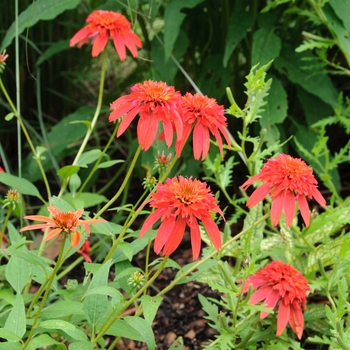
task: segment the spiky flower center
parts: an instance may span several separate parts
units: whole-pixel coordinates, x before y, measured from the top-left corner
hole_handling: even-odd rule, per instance
[[[59,228],[66,232],[73,231],[75,230],[78,223],[79,218],[77,216],[75,212],[61,212],[56,214],[54,220],[55,220],[56,228]]]

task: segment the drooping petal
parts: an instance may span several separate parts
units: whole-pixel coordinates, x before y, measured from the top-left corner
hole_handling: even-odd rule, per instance
[[[144,117],[141,116],[138,123],[137,128],[137,134],[139,142],[139,143],[144,151],[147,151],[152,145],[156,137],[158,130],[158,121],[157,119],[152,117],[148,118]]]
[[[289,227],[291,226],[295,215],[296,206],[295,199],[293,192],[287,190],[284,199],[284,205],[283,205],[286,223],[286,226]]]
[[[129,112],[123,119],[120,124],[117,133],[117,137],[118,137],[125,132],[125,131],[136,116],[139,112],[139,107],[136,107],[129,111]]]
[[[271,293],[267,295],[267,296],[264,302],[268,308],[274,309],[280,298],[280,296],[279,292],[275,290],[271,290]],[[260,319],[262,319],[266,317],[269,313],[270,312],[266,312],[262,311],[260,314]]]
[[[255,190],[249,198],[246,204],[248,208],[250,208],[254,206],[263,200],[269,193],[271,189],[271,186],[268,184],[263,184]]]
[[[298,197],[298,201],[300,212],[305,223],[306,227],[308,227],[310,223],[310,212],[308,203],[305,197],[306,196],[300,195]]]
[[[126,51],[124,42],[123,38],[119,36],[117,32],[112,30],[111,33],[111,37],[112,37],[115,48],[119,56],[121,61],[124,61],[126,58]]]
[[[194,223],[193,221],[190,227],[191,241],[191,243],[193,256],[193,260],[197,260],[199,256],[201,244],[201,240],[200,231],[198,223],[196,219],[194,219]]]
[[[156,254],[160,254],[159,253],[164,246],[167,241],[168,241],[175,224],[175,217],[173,216],[169,216],[171,217],[166,218],[161,224],[157,232],[154,244],[154,250]]]
[[[179,217],[175,223],[171,232],[169,238],[165,244],[163,251],[163,256],[168,256],[176,250],[176,249],[179,245],[183,237],[185,228],[186,226],[186,222],[183,218]]]
[[[249,304],[253,305],[263,300],[272,292],[272,288],[269,286],[264,286],[260,288],[255,292],[253,293],[249,301]]]
[[[212,216],[203,216],[202,219],[203,224],[206,229],[211,241],[216,249],[219,250],[221,247],[221,235],[219,230],[216,224],[211,217]]]
[[[322,195],[317,188],[313,188],[312,193],[312,195],[319,204],[323,207],[326,205],[326,201]]]
[[[91,33],[89,28],[87,27],[83,27],[85,28],[80,29],[72,38],[70,41],[70,47],[74,46],[74,45],[88,37]]]
[[[163,211],[159,210],[157,210],[152,213],[148,217],[145,221],[141,229],[140,233],[140,237],[141,237],[146,233],[149,231],[156,221],[160,219],[163,214]]]
[[[102,51],[106,45],[108,41],[108,35],[105,35],[101,34],[97,36],[93,44],[92,49],[92,57],[97,57]]]
[[[25,218],[25,219],[37,221],[41,221],[49,223],[54,223],[54,220],[51,218],[45,216],[39,215],[28,215],[23,217]]]
[[[48,233],[48,234],[45,239],[47,241],[59,235],[62,231],[62,229],[60,228],[56,228],[54,229]]]
[[[289,323],[291,327],[296,334],[299,339],[301,339],[303,333],[304,325],[304,319],[300,304],[296,302],[290,307],[290,314]]]
[[[44,229],[52,227],[54,227],[55,226],[51,223],[46,223],[48,224],[38,224],[26,226],[20,229],[20,232],[22,232],[30,230],[40,229]]]
[[[281,192],[277,195],[277,196],[272,199],[271,212],[271,224],[275,227],[278,223],[282,213],[284,201],[285,193]]]
[[[209,136],[209,132],[207,128],[203,127],[203,125],[199,123],[195,125],[193,132],[193,145],[194,159],[199,160],[202,153],[202,158],[203,160],[206,156],[209,150],[210,141]]]
[[[283,300],[279,303],[278,315],[277,322],[277,329],[276,336],[280,336],[282,334],[288,323],[290,318],[290,304],[285,304],[285,301],[284,303]]]
[[[80,234],[77,230],[76,232],[72,232],[71,235],[71,244],[73,248],[77,247],[80,241]]]

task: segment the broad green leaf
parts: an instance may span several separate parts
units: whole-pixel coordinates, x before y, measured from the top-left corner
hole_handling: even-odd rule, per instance
[[[164,299],[160,296],[155,296],[143,295],[141,298],[141,302],[143,310],[143,314],[145,319],[149,324],[151,326],[161,302]]]
[[[88,338],[84,331],[82,330],[78,327],[74,327],[74,329],[59,329],[59,332],[66,338],[65,332],[69,337],[70,337],[78,341],[88,341]]]
[[[100,163],[98,166],[98,168],[108,168],[113,166],[113,165],[125,162],[124,160],[111,160],[113,161],[108,161]]]
[[[119,246],[118,246],[124,254],[128,259],[130,261],[132,260],[133,256],[133,250],[131,244],[127,242],[120,242]]]
[[[72,323],[62,320],[56,319],[58,320],[49,320],[43,321],[39,324],[41,328],[58,330],[59,329],[66,331],[73,330],[75,329],[75,327]]]
[[[73,196],[75,196],[76,191],[77,191],[81,184],[81,180],[78,174],[74,174],[70,177],[69,182],[69,189]]]
[[[68,146],[73,143],[74,143],[83,138],[86,133],[86,126],[79,124],[71,124],[71,122],[84,120],[92,117],[94,113],[94,108],[83,106],[73,113],[65,117],[56,124],[53,127],[47,136],[50,147],[51,154],[59,161],[63,157],[69,153]],[[23,174],[33,182],[41,178],[41,175],[36,163],[32,156],[28,156],[23,163]],[[45,171],[54,168],[48,156],[46,159],[41,161]]]
[[[186,15],[180,11],[184,8],[193,8],[204,0],[170,0],[165,8],[164,19],[164,45],[165,61],[168,60],[173,50],[175,42],[178,36],[180,31],[180,27]]]
[[[69,42],[69,40],[61,40],[57,42],[56,42],[49,47],[39,58],[36,63],[37,67],[38,66],[44,62],[49,59],[56,54],[62,52],[62,51],[70,49]]]
[[[275,59],[274,65],[279,72],[287,77],[293,83],[297,84],[308,92],[316,96],[329,105],[334,108],[336,108],[338,104],[338,93],[328,75],[325,75],[323,71],[308,70],[303,68],[307,65],[307,61],[302,60],[305,58],[316,58],[311,52],[296,53],[292,47],[285,45],[282,49],[280,56]]]
[[[327,6],[325,6],[323,10],[323,11],[327,18],[327,24],[332,30],[335,33],[339,43],[340,48],[342,52],[345,56],[348,64],[350,64],[350,33],[349,29],[346,29],[343,24],[341,20],[335,15],[332,9]],[[348,28],[349,24],[349,18],[346,19],[346,24],[344,23]]]
[[[18,35],[20,35],[26,28],[34,25],[40,20],[50,20],[56,18],[60,14],[66,10],[75,8],[80,2],[80,0],[36,0],[35,2],[31,2],[27,9],[20,13],[18,20]],[[10,45],[12,41],[16,34],[16,24],[17,23],[13,22],[10,27],[7,31],[3,40],[0,48],[0,52]]]
[[[71,343],[68,347],[69,350],[90,350],[95,349],[96,344],[86,341],[78,341],[80,342],[75,342]]]
[[[155,344],[154,335],[151,327],[146,320],[142,318],[134,316],[126,316],[123,320],[119,320],[115,321],[113,325],[109,328],[106,334],[117,336],[121,336],[130,339],[145,342],[148,346],[149,350],[155,349]]]
[[[168,60],[165,64],[164,59],[164,47],[158,40],[154,39],[152,42],[152,46],[151,57],[153,62],[152,69],[153,70],[152,74],[153,79],[159,81],[163,81],[170,85],[174,85],[174,78],[179,68],[178,67],[173,60]],[[178,35],[174,44],[173,53],[174,57],[178,60],[184,55],[190,43],[186,32],[181,29]]]
[[[81,302],[72,301],[66,300],[68,301],[57,301],[41,312],[41,317],[44,319],[62,318],[71,315],[82,315],[84,314],[83,310],[83,306]]]
[[[117,302],[121,302],[124,298],[122,294],[116,289],[108,286],[102,286],[98,287],[90,288],[87,292],[84,297],[86,298],[87,296],[94,295],[105,295],[116,299]]]
[[[11,341],[19,341],[21,338],[14,332],[10,330],[4,328],[0,328],[0,338],[2,338]],[[3,348],[6,349],[8,348]]]
[[[15,189],[23,195],[29,195],[34,196],[42,200],[43,200],[38,190],[32,183],[27,180],[4,172],[0,172],[0,182],[14,189]]]
[[[264,107],[265,111],[261,112],[260,124],[262,128],[268,129],[274,124],[283,122],[287,115],[288,102],[287,101],[287,95],[282,84],[278,78],[272,76],[272,83],[270,87],[269,94],[266,99],[268,103]]]
[[[106,312],[110,304],[108,300],[106,295],[101,295],[95,294],[93,295],[89,295],[84,299],[83,304],[85,314],[90,324],[94,327],[96,324]],[[108,280],[108,276],[112,261],[111,259],[105,263],[101,265],[96,273],[94,273],[92,280],[89,287],[88,292],[96,287],[100,287],[107,286]]]
[[[250,12],[241,11],[237,12],[231,13],[228,31],[226,40],[225,49],[223,60],[223,66],[226,67],[229,60],[233,52],[239,43],[244,37],[246,34],[252,27],[254,23],[254,15]]]
[[[319,270],[319,260],[324,267],[334,264],[339,258],[341,249],[347,239],[348,238],[337,239],[320,245],[314,250],[309,253],[307,266],[306,273],[310,273],[315,272]]]
[[[22,338],[25,333],[26,329],[26,325],[25,308],[23,299],[22,295],[18,293],[16,296],[15,302],[11,311],[9,315],[6,320],[4,328],[13,332],[19,337]]]
[[[333,9],[336,15],[341,19],[343,24],[346,29],[350,32],[350,20],[349,22],[350,14],[350,0],[329,0],[329,3]]]
[[[68,165],[63,167],[57,172],[57,175],[63,178],[64,179],[68,178],[74,174],[76,174],[79,172],[80,168],[79,166]]]
[[[277,57],[279,55],[281,48],[281,41],[279,37],[270,30],[265,28],[263,28],[256,31],[253,36],[252,51],[251,65],[253,66],[257,64],[261,65],[266,64]]]
[[[12,304],[12,306],[15,302],[16,296],[15,298],[14,291],[11,289],[0,289],[0,298],[1,300],[5,300],[8,304]]]
[[[49,335],[45,334],[42,334],[38,336],[31,340],[26,349],[29,350],[35,350],[40,349],[47,346],[51,345],[55,345],[58,349],[62,350],[66,350],[66,346],[63,344],[51,338]]]
[[[51,201],[52,205],[58,207],[59,209],[60,210],[64,212],[73,211],[75,211],[75,208],[65,200],[61,198],[54,196],[52,198],[51,196]]]
[[[89,208],[102,203],[106,203],[108,201],[106,197],[102,195],[95,193],[94,193],[83,192],[79,194],[79,197],[73,198],[72,194],[68,193],[67,193],[61,198],[63,199],[69,203],[73,204],[75,207],[74,202],[75,198],[80,201],[83,201],[84,205],[82,206],[85,208]]]
[[[18,242],[23,238],[16,228],[14,226],[10,220],[7,225],[8,229],[10,243],[14,244]]]
[[[21,350],[22,348],[22,344],[18,342],[11,342],[13,341],[5,343],[0,343],[0,350]],[[2,337],[1,335],[0,337]]]
[[[22,290],[28,281],[30,276],[32,272],[30,264],[24,260],[15,256],[12,256],[7,264],[6,269],[5,275],[7,280],[11,285],[17,293],[21,293]]]
[[[78,160],[77,165],[81,167],[87,167],[87,165],[97,160],[99,157],[101,153],[101,151],[97,149],[95,149],[83,153],[79,159]]]

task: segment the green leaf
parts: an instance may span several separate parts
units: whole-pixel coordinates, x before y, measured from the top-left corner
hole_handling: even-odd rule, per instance
[[[338,104],[338,93],[328,75],[325,75],[323,70],[317,71],[313,70],[311,71],[303,68],[306,62],[302,59],[309,58],[316,58],[311,52],[296,53],[291,47],[286,45],[282,47],[281,55],[275,60],[274,65],[279,72],[285,75],[292,82],[299,85],[302,88],[308,92],[316,96],[329,105],[334,108],[336,108]]]
[[[10,113],[8,113],[5,117],[4,119],[7,121],[11,121],[15,116],[16,115],[12,112]]]
[[[345,56],[348,63],[349,65],[350,63],[350,33],[349,29],[346,29],[343,24],[341,20],[337,17],[331,8],[327,6],[323,7],[323,11],[327,18],[327,26],[331,28],[332,30],[336,35],[340,48]],[[348,27],[349,25],[349,18],[346,19],[347,25]]]
[[[95,349],[96,344],[86,341],[81,341],[79,342],[75,342],[70,344],[68,347],[69,350],[90,350]]]
[[[124,160],[111,160],[113,161],[108,161],[100,163],[98,166],[99,169],[112,167],[113,165],[125,162]]]
[[[73,330],[75,329],[75,326],[73,324],[63,320],[58,320],[49,320],[43,321],[39,324],[41,328],[58,330],[59,329],[66,331]]]
[[[101,153],[101,151],[97,149],[95,149],[83,153],[79,159],[77,163],[78,166],[83,167],[87,167],[87,165],[97,160],[99,157]]]
[[[65,200],[61,198],[55,196],[51,197],[52,206],[55,206],[59,208],[59,210],[66,212],[71,211],[75,211],[75,208]]]
[[[70,177],[69,182],[69,189],[73,196],[75,196],[76,191],[77,191],[81,184],[81,180],[78,174],[74,174]]]
[[[44,319],[62,318],[71,315],[84,315],[82,303],[73,301],[66,300],[68,301],[57,301],[41,312],[41,317]]]
[[[33,3],[30,3],[26,10],[22,11],[18,18],[18,35],[20,35],[26,28],[34,25],[40,20],[48,20],[56,18],[60,14],[66,10],[75,8],[80,2],[80,0],[37,0]],[[10,45],[12,41],[16,34],[16,24],[17,23],[13,22],[10,27],[7,31],[5,36],[1,45],[0,52]]]
[[[83,202],[84,203],[83,207],[85,208],[89,208],[102,203],[106,203],[108,201],[106,197],[102,195],[95,193],[93,193],[83,192],[79,194],[79,197],[74,198],[71,193],[67,193],[61,198],[63,199],[74,206],[75,200],[78,200]]]
[[[141,298],[141,302],[143,310],[143,314],[145,319],[149,324],[151,326],[161,302],[164,299],[160,296],[155,296],[143,295]]]
[[[329,3],[333,9],[336,15],[341,19],[343,24],[346,29],[350,32],[350,20],[349,22],[350,14],[350,0],[329,0]]]
[[[2,338],[11,341],[19,341],[21,338],[14,332],[10,330],[4,328],[0,328],[0,338]],[[6,347],[5,349],[7,349]]]
[[[267,63],[274,59],[279,55],[281,48],[281,39],[270,30],[265,28],[263,28],[256,31],[253,36],[251,66],[258,64],[262,65]]]
[[[14,189],[15,189],[23,195],[29,195],[34,196],[44,201],[40,194],[38,190],[32,183],[27,180],[4,172],[0,172],[0,182]]]
[[[229,60],[233,52],[239,43],[244,37],[246,34],[252,27],[254,23],[254,15],[250,12],[241,11],[237,12],[231,13],[227,37],[226,39],[225,50],[223,60],[223,66],[226,67]]]
[[[180,335],[171,345],[168,350],[182,350],[184,348],[184,344],[183,339]]]
[[[288,102],[287,101],[287,95],[282,84],[278,78],[272,76],[272,83],[270,87],[269,94],[266,99],[268,103],[264,107],[265,111],[261,112],[260,124],[262,128],[268,129],[274,124],[283,122],[287,115]]]
[[[0,343],[0,350],[21,350],[22,348],[22,344],[18,342],[9,342],[7,343]],[[0,336],[1,338],[1,334]]]
[[[49,47],[39,58],[36,63],[37,66],[41,65],[44,62],[56,54],[66,50],[70,49],[69,42],[69,40],[61,40],[57,42],[56,42]]]
[[[75,165],[69,165],[62,167],[56,174],[64,179],[66,179],[73,175],[78,173],[80,169],[80,167]]]
[[[22,295],[18,293],[16,296],[15,302],[11,311],[9,315],[6,320],[4,328],[15,333],[18,337],[22,338],[25,333],[26,329],[26,323],[25,310],[24,301]]]
[[[87,292],[84,297],[86,298],[87,296],[94,295],[105,295],[116,299],[117,302],[119,302],[123,301],[124,298],[122,294],[116,289],[112,287],[106,286],[102,286],[98,287],[90,288]]]
[[[34,350],[41,349],[47,346],[51,345],[55,345],[58,349],[65,350],[66,350],[66,346],[63,344],[51,338],[49,335],[45,334],[42,334],[38,336],[31,340],[26,349],[29,350]]]
[[[113,325],[109,328],[106,334],[117,336],[121,336],[130,339],[145,342],[148,346],[149,350],[155,349],[155,344],[154,335],[151,327],[146,320],[142,318],[134,316],[126,316],[123,320],[119,320],[115,321]]]
[[[164,19],[164,45],[165,61],[168,60],[173,50],[174,44],[178,36],[180,31],[180,27],[186,15],[180,11],[184,8],[193,8],[204,0],[170,0],[165,8]]]
[[[94,327],[96,324],[106,312],[110,304],[109,303],[106,295],[101,295],[95,294],[93,295],[89,295],[84,299],[83,303],[84,311],[88,321]],[[90,284],[88,291],[89,291],[97,287],[107,286],[108,280],[109,271],[111,266],[112,260],[110,260],[105,263],[100,265],[98,271],[94,275]]]
[[[11,285],[17,293],[20,293],[28,281],[30,276],[32,272],[30,264],[24,260],[15,256],[12,256],[7,264],[6,269],[5,275],[7,280]]]

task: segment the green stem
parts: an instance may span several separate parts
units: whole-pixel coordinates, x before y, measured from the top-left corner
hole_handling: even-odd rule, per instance
[[[0,233],[0,250],[2,246],[3,237],[5,234],[5,232],[7,225],[11,212],[11,208],[9,207],[3,224],[2,229]]]
[[[92,169],[81,187],[80,188],[77,194],[78,197],[88,183],[95,172],[97,170],[98,166],[100,163],[105,154],[115,137],[115,134],[117,130],[118,126],[116,123],[115,128],[107,144],[101,153],[99,157],[96,161],[93,168]]]
[[[26,341],[22,347],[22,350],[25,349],[30,342],[36,329],[41,312],[44,306],[46,301],[52,285],[57,272],[61,265],[64,259],[64,251],[65,243],[67,239],[67,235],[63,235],[63,237],[58,257],[56,264],[53,269],[47,284],[45,292],[40,304],[37,312],[35,316],[31,330],[28,337]]]
[[[136,164],[136,162],[141,152],[141,146],[138,146],[134,156],[127,173],[118,191],[113,198],[108,201],[105,206],[103,206],[100,210],[95,216],[95,218],[97,218],[103,214],[119,197],[123,191],[131,176]]]
[[[3,84],[1,77],[0,78],[0,87],[15,116],[16,117],[25,136],[29,146],[32,152],[37,163],[44,182],[47,193],[48,198],[52,197],[51,196],[51,190],[44,170],[40,160],[40,157],[37,156],[35,148],[31,140],[28,132],[18,112],[6,90],[5,86]],[[42,200],[44,199],[39,198]]]
[[[73,165],[77,164],[82,154],[83,153],[92,133],[97,122],[101,110],[103,97],[103,93],[105,77],[106,67],[107,47],[105,47],[103,51],[102,58],[101,76],[100,81],[98,100],[94,116],[93,116],[90,127],[89,127],[80,147],[72,164]],[[63,181],[61,189],[58,195],[58,198],[62,196],[69,181],[65,180],[67,181]]]
[[[240,233],[233,237],[225,243],[224,243],[219,251],[215,251],[204,258],[190,268],[184,272],[181,273],[181,275],[171,282],[167,287],[157,294],[157,295],[161,296],[170,290],[176,285],[185,277],[197,269],[204,263],[212,258],[217,254],[218,254],[222,251],[240,238],[254,227],[258,225],[269,217],[270,213],[267,213],[253,224],[252,226],[240,232]]]
[[[169,257],[167,255],[163,260],[158,269],[155,273],[139,291],[129,300],[125,303],[121,309],[117,314],[113,316],[113,311],[101,327],[99,333],[96,338],[90,340],[95,343],[99,342],[98,341],[112,325],[122,314],[130,305],[134,303],[155,280],[160,274],[162,271]]]

